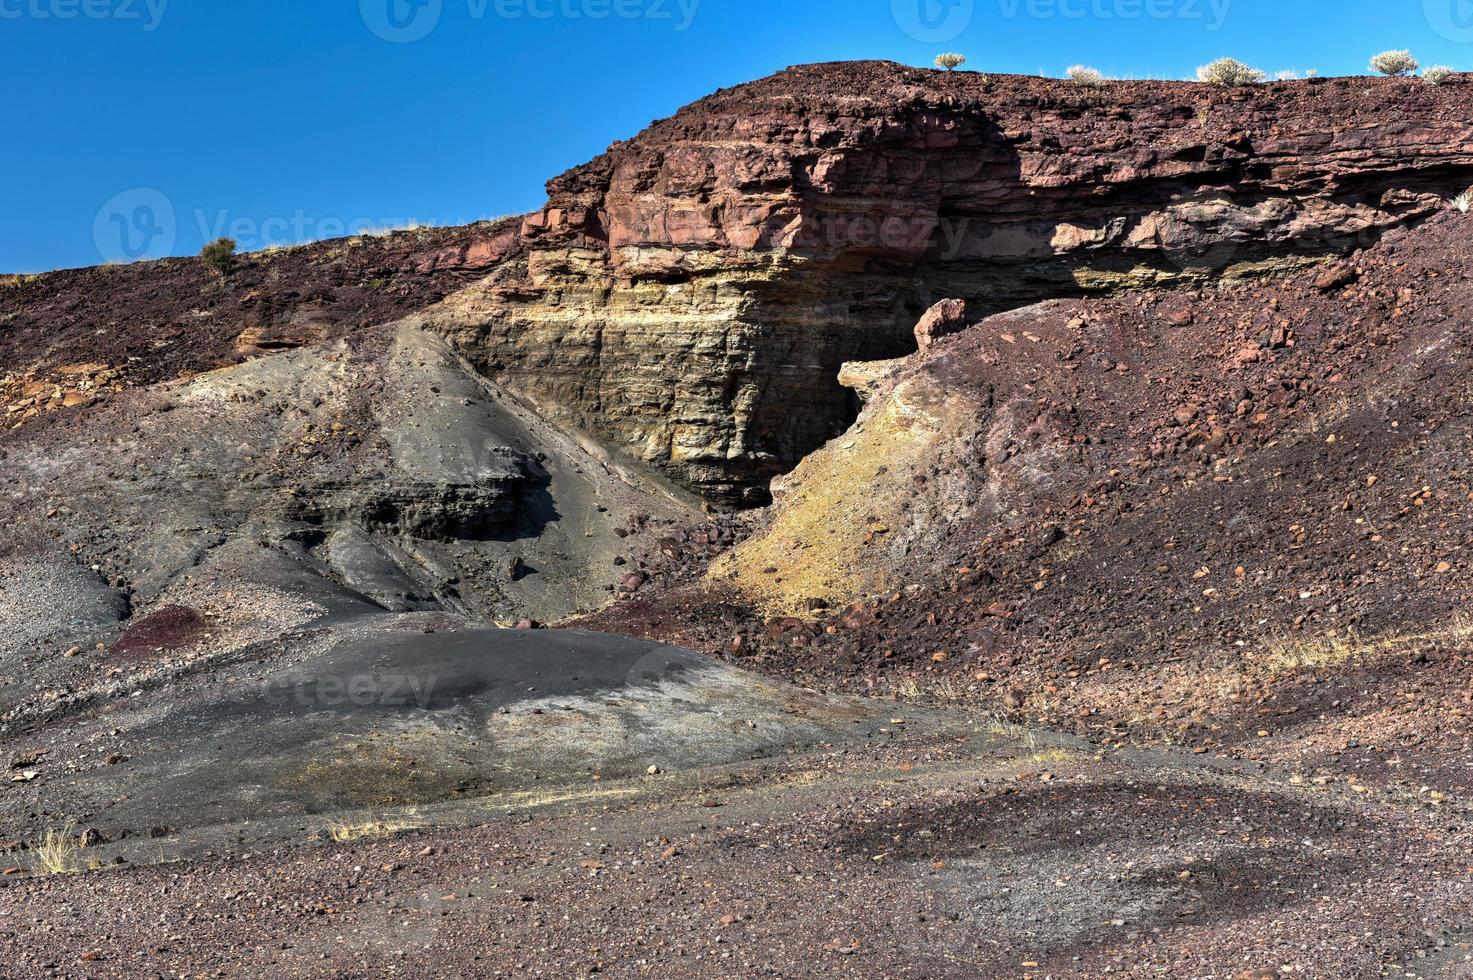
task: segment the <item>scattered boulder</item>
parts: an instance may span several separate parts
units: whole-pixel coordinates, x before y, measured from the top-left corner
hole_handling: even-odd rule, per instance
[[[925,350],[941,338],[964,330],[967,326],[965,301],[960,299],[946,299],[933,305],[922,317],[914,329],[915,336],[919,350]]]

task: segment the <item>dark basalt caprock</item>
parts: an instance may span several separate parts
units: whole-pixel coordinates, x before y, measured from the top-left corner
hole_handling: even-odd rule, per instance
[[[705,495],[734,502],[765,500],[767,482],[849,425],[857,407],[836,379],[841,363],[894,357],[914,349],[911,329],[938,299],[962,298],[975,318],[1051,297],[1215,280],[1272,271],[1372,244],[1387,230],[1423,219],[1473,180],[1473,126],[1461,77],[1436,87],[1391,79],[1319,79],[1241,88],[1166,82],[1120,82],[1097,88],[1032,77],[933,72],[882,62],[807,65],[707,97],[549,183],[549,203],[522,223],[522,251],[479,287],[452,297],[430,317],[483,369],[559,417],[598,431]]]

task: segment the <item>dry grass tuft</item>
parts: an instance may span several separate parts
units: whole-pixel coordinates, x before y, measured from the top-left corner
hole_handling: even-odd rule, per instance
[[[983,729],[986,733],[1015,742],[1030,750],[1038,750],[1040,744],[1037,732],[1030,728],[1012,722],[1000,714],[994,714]]]
[[[1443,628],[1415,634],[1393,634],[1377,638],[1367,638],[1354,631],[1308,639],[1280,639],[1269,644],[1269,666],[1279,671],[1325,669],[1353,663],[1414,657],[1424,652],[1469,644],[1473,639],[1473,618],[1459,616]]]
[[[1054,747],[1034,751],[1029,755],[1016,760],[1017,764],[1032,767],[1053,764],[1061,764],[1081,758],[1080,754],[1061,747]]]
[[[360,817],[352,818],[331,819],[326,822],[323,832],[333,842],[341,843],[367,839],[383,839],[416,829],[423,825],[416,820],[391,820],[384,818]]]
[[[1436,65],[1427,69],[1423,74],[1423,81],[1427,84],[1434,87],[1441,86],[1458,73],[1450,67],[1442,65]]]
[[[45,876],[76,873],[86,870],[97,870],[101,865],[97,859],[84,859],[82,855],[84,848],[82,836],[76,833],[73,825],[58,829],[47,829],[41,843],[33,849],[34,859],[32,866],[33,873]]]

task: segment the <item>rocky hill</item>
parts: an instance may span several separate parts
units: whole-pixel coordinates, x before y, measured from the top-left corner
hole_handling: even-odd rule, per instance
[[[1346,78],[1274,83],[1249,90],[1162,82],[1129,82],[1098,89],[1038,78],[924,71],[881,61],[801,66],[706,98],[548,183],[548,204],[521,221],[320,245],[252,259],[222,293],[192,260],[49,276],[0,291],[0,315],[10,319],[0,369],[26,369],[49,344],[99,350],[98,363],[136,357],[151,371],[198,369],[233,353],[333,334],[333,325],[422,311],[416,321],[448,335],[477,368],[557,420],[596,433],[712,500],[764,503],[767,483],[852,422],[856,402],[835,380],[841,364],[907,354],[914,322],[938,298],[961,297],[975,318],[1052,297],[1211,282],[1278,270],[1371,245],[1386,231],[1425,219],[1473,179],[1473,137],[1462,76],[1436,87],[1395,79]],[[122,309],[141,320],[120,333],[135,346],[112,352],[85,325],[116,322]],[[185,361],[167,349],[186,330]]]
[[[835,381],[841,363],[906,354],[917,317],[938,298],[962,297],[975,317],[1051,297],[1208,281],[1275,269],[1372,244],[1384,231],[1427,217],[1473,180],[1473,132],[1461,79],[1443,87],[1362,78],[1280,83],[1248,90],[1138,81],[1093,90],[1047,79],[935,73],[887,63],[863,62],[798,67],[706,98],[550,183],[548,206],[525,221],[516,268],[450,300],[428,316],[483,370],[571,422],[595,428],[686,485],[726,501],[762,501],[768,482],[853,421],[854,401]]]
[[[744,543],[715,557],[698,585],[684,567],[660,598],[613,608],[596,622],[785,669],[882,689],[919,681],[1106,736],[1126,726],[1195,743],[1304,757],[1306,729],[1319,732],[1331,701],[1348,713],[1314,751],[1319,762],[1353,744],[1407,737],[1444,780],[1466,783],[1469,555],[1473,534],[1466,449],[1473,426],[1467,310],[1473,299],[1473,218],[1452,210],[1340,261],[1276,279],[1192,291],[1148,290],[1113,299],[1051,301],[990,317],[910,358],[845,371],[866,385],[867,406],[854,426],[774,485],[777,502]],[[1361,765],[1380,768],[1386,760],[1370,751]]]
[[[1237,88],[1137,81],[1096,86],[865,62],[804,66],[706,98],[549,183],[547,206],[528,216],[452,229],[419,229],[247,255],[223,275],[190,258],[0,280],[0,740],[12,767],[0,800],[0,937],[20,951],[3,969],[54,975],[63,963],[373,975],[405,968],[404,949],[432,949],[457,971],[726,975],[762,964],[784,974],[1138,976],[1456,976],[1473,961],[1469,823],[1473,378],[1473,216],[1451,202],[1473,183],[1472,79],[1321,79]],[[74,910],[101,891],[122,911],[81,932]],[[223,860],[57,881],[48,871]],[[294,942],[246,941],[257,923]],[[163,942],[153,922],[188,920]]]

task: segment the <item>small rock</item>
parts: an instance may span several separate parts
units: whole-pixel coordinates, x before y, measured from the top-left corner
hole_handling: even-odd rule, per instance
[[[914,328],[914,333],[919,350],[925,350],[942,337],[959,332],[967,328],[966,315],[966,302],[960,299],[946,299],[932,306],[921,318]]]
[[[1323,292],[1327,292],[1355,281],[1358,277],[1354,269],[1345,265],[1338,265],[1328,269],[1317,278],[1314,283],[1315,288]]]

